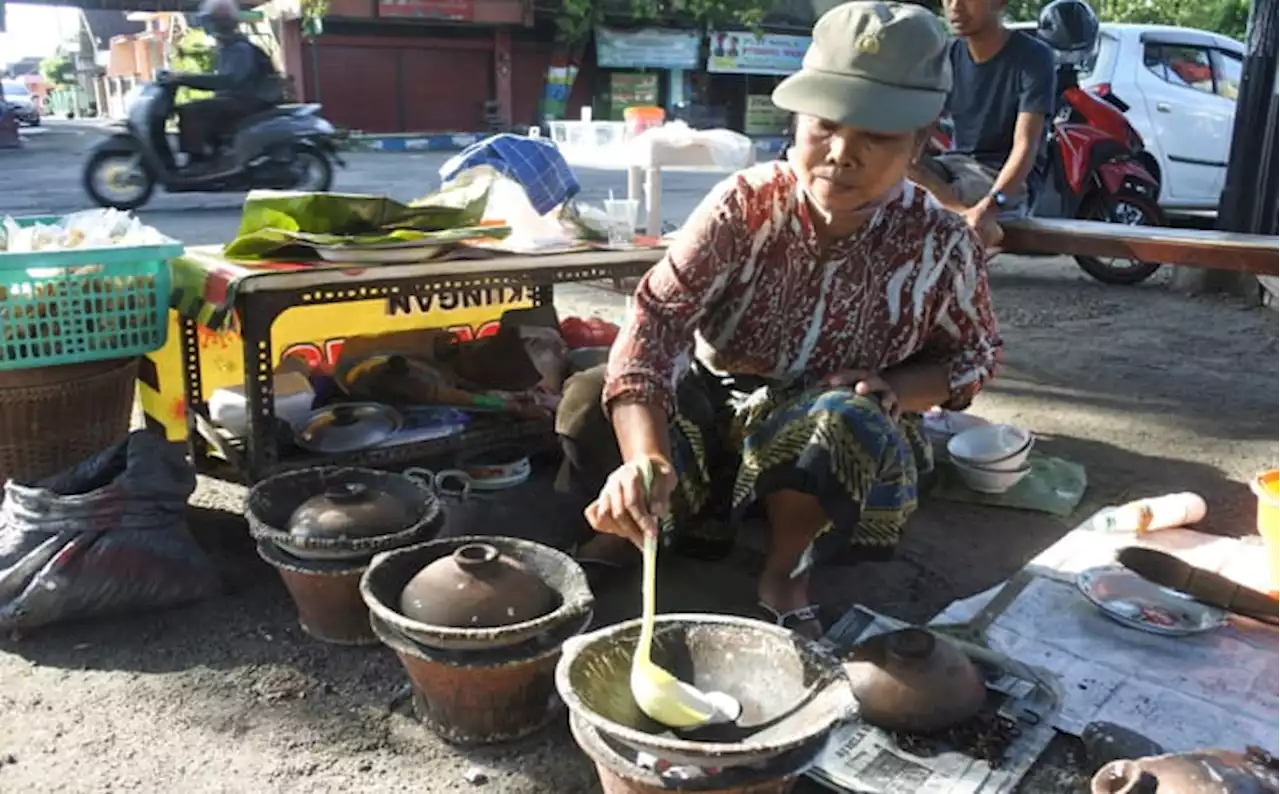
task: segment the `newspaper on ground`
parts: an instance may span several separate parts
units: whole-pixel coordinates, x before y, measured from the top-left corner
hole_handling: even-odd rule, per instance
[[[836,727],[822,755],[808,773],[814,780],[836,790],[864,794],[999,794],[1012,791],[1053,737],[1052,717],[1062,697],[1051,674],[950,637],[988,673],[988,687],[1006,697],[998,713],[1016,722],[1020,732],[1005,752],[1004,762],[997,768],[958,749],[941,751],[926,757],[902,748],[893,736],[856,718]],[[856,605],[831,630],[824,641],[839,655],[847,654],[859,641],[909,625]]]
[[[1002,586],[954,603],[936,617],[933,624],[960,624],[982,632],[991,648],[1028,664],[1051,670],[1061,678],[1065,698],[1054,726],[1077,736],[1090,721],[1108,721],[1142,733],[1171,751],[1187,751],[1209,747],[1239,750],[1254,744],[1275,755],[1280,749],[1280,733],[1276,721],[1280,667],[1276,628],[1233,615],[1228,625],[1206,633],[1184,637],[1165,637],[1134,630],[1108,619],[1080,594],[1073,583],[1077,572],[1113,562],[1116,550],[1135,541],[1133,534],[1092,531],[1092,519],[1063,537]]]

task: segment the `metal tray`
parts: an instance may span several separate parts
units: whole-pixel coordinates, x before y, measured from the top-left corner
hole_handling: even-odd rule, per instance
[[[1175,637],[1186,636],[1210,631],[1226,624],[1227,616],[1224,611],[1201,603],[1148,581],[1118,564],[1092,568],[1078,573],[1075,586],[1107,617],[1127,627],[1153,634]]]

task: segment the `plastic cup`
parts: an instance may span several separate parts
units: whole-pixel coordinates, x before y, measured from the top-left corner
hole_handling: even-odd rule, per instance
[[[609,237],[609,245],[614,246],[627,246],[633,244],[639,206],[639,201],[635,199],[605,199],[604,204],[605,210],[608,221]]]
[[[1257,475],[1251,485],[1253,491],[1258,500],[1257,519],[1257,530],[1263,539],[1268,557],[1271,580],[1270,587],[1273,593],[1280,591],[1280,535],[1277,518],[1280,513],[1280,471],[1269,469]]]

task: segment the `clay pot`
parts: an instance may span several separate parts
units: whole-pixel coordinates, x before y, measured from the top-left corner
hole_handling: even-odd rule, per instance
[[[345,482],[329,484],[323,492],[305,501],[290,516],[288,528],[292,536],[303,539],[345,540],[394,534],[413,525],[416,517],[406,504],[389,493],[359,482]]]
[[[366,561],[376,553],[427,540],[440,531],[445,517],[433,490],[415,479],[399,474],[352,467],[322,466],[284,472],[262,480],[250,490],[245,507],[252,538],[268,541],[292,557],[305,560],[329,560]]]
[[[965,653],[953,644],[923,629],[910,628],[875,636],[855,647],[844,665],[859,703],[859,716],[868,723],[886,730],[919,733],[928,733],[945,729],[974,717],[986,702],[986,689],[982,675]]]
[[[636,753],[609,740],[598,730],[576,714],[570,714],[571,734],[579,746],[595,765],[603,794],[659,794],[673,789],[697,791],[703,794],[787,794],[793,790],[800,776],[816,759],[826,747],[827,739],[825,735],[759,764],[716,770],[681,785],[669,777],[664,777],[635,763]]]
[[[545,545],[519,539],[490,536],[470,536],[442,539],[381,553],[373,557],[361,584],[361,595],[374,616],[418,644],[435,650],[452,651],[489,651],[540,642],[564,625],[576,623],[579,617],[591,611],[594,601],[583,570],[570,556]],[[477,545],[491,546],[546,586],[552,594],[551,608],[542,607],[535,618],[514,622],[505,621],[496,627],[482,627],[468,623],[461,627],[428,623],[408,617],[401,611],[404,593],[411,580],[439,560],[449,558],[462,547]],[[516,605],[500,601],[503,611]]]
[[[366,568],[365,563],[336,560],[303,560],[285,552],[266,539],[258,541],[257,548],[261,558],[276,569],[296,605],[300,627],[310,636],[324,642],[342,645],[361,645],[376,644],[379,640],[370,627],[368,610],[360,596],[359,585]]]
[[[427,648],[373,615],[369,622],[380,641],[396,653],[411,681],[416,716],[440,737],[452,743],[465,746],[492,744],[516,740],[534,734],[563,712],[563,705],[555,695],[555,670],[563,642],[586,628],[592,618],[589,610],[553,630],[536,644],[482,651],[453,652]]]
[[[1102,767],[1091,781],[1091,794],[1274,794],[1278,784],[1275,760],[1255,749],[1244,754],[1222,750],[1203,750],[1186,753],[1161,755],[1133,760],[1114,761]]]
[[[458,547],[453,553],[426,566],[411,579],[401,593],[400,603],[402,615],[422,624],[455,628],[495,628],[532,620],[551,612],[558,604],[558,597],[551,588],[522,564],[489,543],[473,542]]]

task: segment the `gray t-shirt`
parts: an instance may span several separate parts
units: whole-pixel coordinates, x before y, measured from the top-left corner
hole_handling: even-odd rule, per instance
[[[1051,115],[1056,99],[1056,68],[1053,50],[1039,39],[1022,31],[1012,31],[1004,47],[992,58],[981,63],[974,62],[964,41],[958,38],[951,42],[950,59],[953,71],[953,86],[947,104],[954,126],[952,150],[969,155],[982,164],[997,171],[1002,168],[1012,149],[1017,116],[1023,112]],[[1047,168],[1046,143],[1042,137],[1035,167],[1026,186],[1032,195],[1038,195]]]

